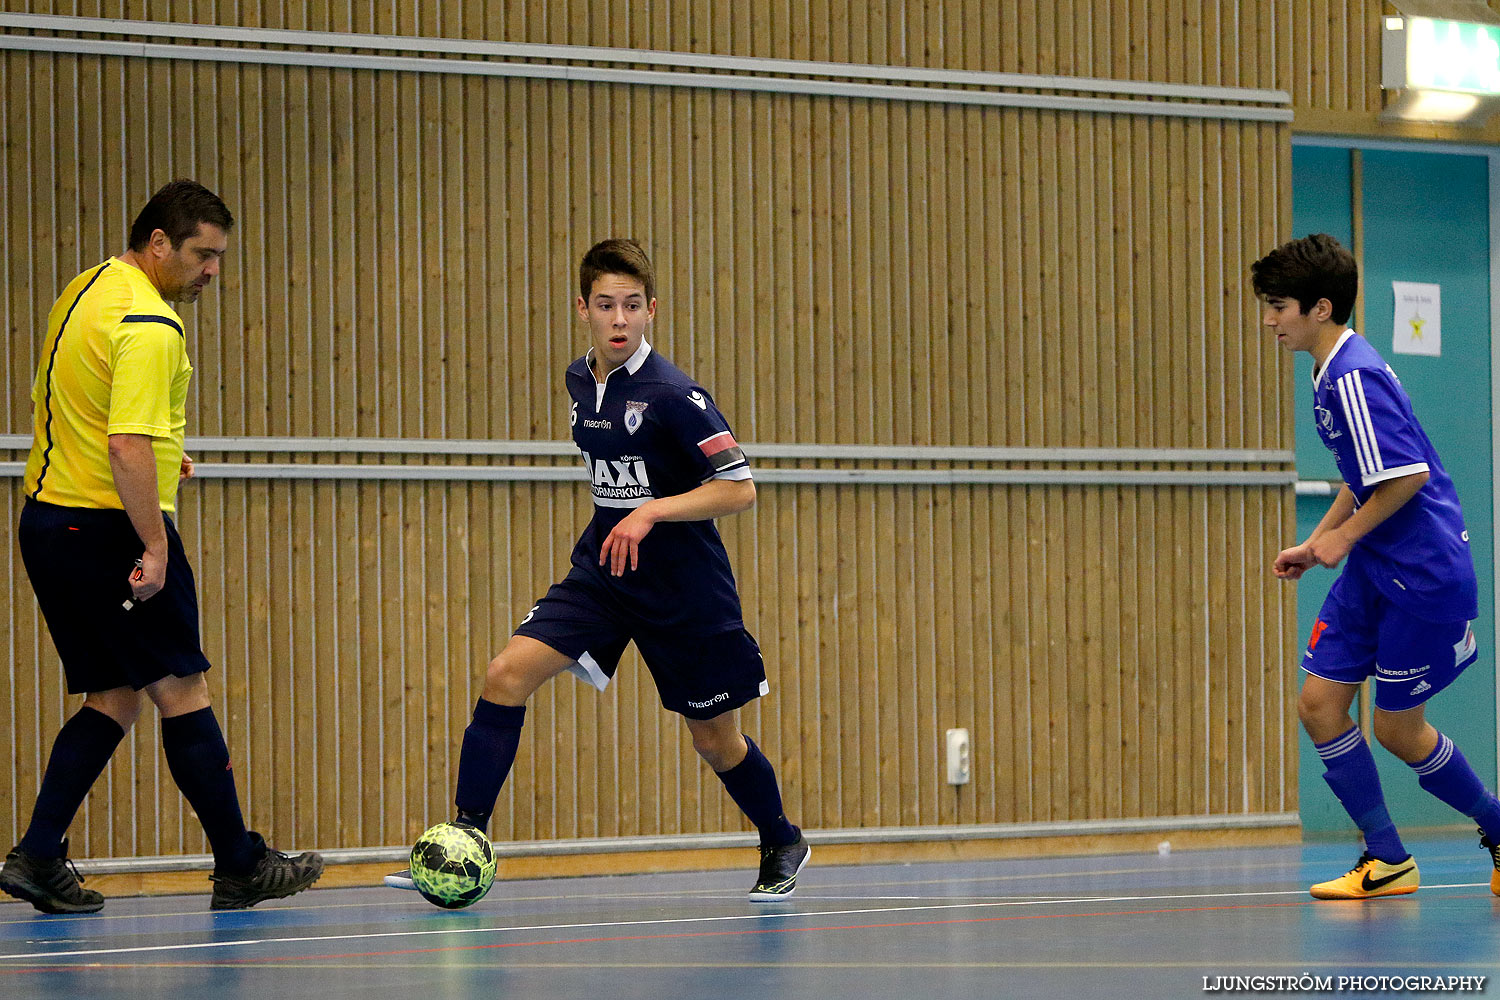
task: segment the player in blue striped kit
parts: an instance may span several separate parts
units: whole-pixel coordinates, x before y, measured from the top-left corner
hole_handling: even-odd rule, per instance
[[[1413,769],[1422,788],[1479,823],[1481,840],[1495,865],[1490,887],[1500,896],[1500,802],[1484,786],[1453,742],[1425,720],[1424,703],[1453,682],[1478,656],[1471,623],[1477,615],[1477,584],[1468,535],[1453,483],[1420,425],[1395,373],[1365,339],[1346,326],[1357,295],[1359,274],[1353,256],[1332,237],[1320,234],[1287,242],[1251,266],[1253,288],[1264,304],[1263,321],[1287,350],[1308,352],[1314,360],[1314,410],[1319,437],[1333,453],[1344,482],[1331,507],[1306,541],[1278,553],[1272,569],[1279,578],[1295,580],[1313,566],[1335,567],[1347,559],[1318,616],[1301,665],[1307,674],[1299,699],[1299,716],[1326,768],[1324,778],[1364,835],[1366,850],[1350,873],[1310,888],[1317,898],[1348,899],[1412,893],[1420,884],[1417,863],[1405,849],[1387,811],[1373,756],[1349,711],[1360,682],[1375,677],[1374,733],[1379,742]]]

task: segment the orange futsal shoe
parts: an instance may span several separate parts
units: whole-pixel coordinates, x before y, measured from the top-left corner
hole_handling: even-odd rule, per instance
[[[1352,870],[1337,879],[1313,885],[1310,889],[1311,896],[1321,899],[1361,899],[1414,893],[1419,887],[1420,881],[1418,868],[1412,856],[1394,865],[1378,860],[1366,851]]]

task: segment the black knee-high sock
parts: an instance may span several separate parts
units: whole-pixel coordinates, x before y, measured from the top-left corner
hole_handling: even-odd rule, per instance
[[[525,706],[501,706],[482,698],[477,701],[471,722],[465,730],[459,764],[455,802],[461,818],[482,830],[486,828],[501,789],[514,763],[524,722]]]
[[[745,735],[748,750],[745,759],[725,772],[716,772],[731,797],[756,827],[760,834],[762,845],[770,847],[785,846],[797,842],[800,833],[786,819],[774,769],[752,739]]]
[[[85,705],[63,725],[54,742],[29,825],[18,846],[36,857],[55,858],[62,855],[62,839],[91,787],[101,774],[126,732],[119,723],[109,716]]]
[[[212,708],[206,708],[161,720],[162,743],[172,777],[198,817],[213,849],[216,870],[239,875],[252,869],[258,860],[257,842],[247,833],[237,795],[229,752]]]

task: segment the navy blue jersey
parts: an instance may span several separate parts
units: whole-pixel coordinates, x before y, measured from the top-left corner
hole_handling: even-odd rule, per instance
[[[1317,431],[1324,444],[1333,452],[1342,477],[1354,495],[1356,507],[1366,502],[1379,483],[1425,471],[1430,478],[1413,498],[1356,543],[1349,556],[1349,570],[1363,572],[1396,606],[1424,620],[1443,622],[1477,618],[1477,584],[1467,532],[1453,483],[1417,420],[1408,397],[1392,369],[1363,337],[1346,330],[1314,378],[1314,402]]]
[[[706,390],[643,341],[636,353],[599,383],[588,365],[588,354],[570,364],[566,375],[573,438],[588,469],[595,512],[572,552],[572,566],[589,573],[617,604],[622,617],[632,626],[705,635],[742,627],[742,614],[733,574],[721,539],[712,520],[656,523],[640,544],[638,568],[615,578],[598,562],[603,541],[618,522],[649,499],[683,494],[712,479],[750,480],[751,470],[726,421]]]

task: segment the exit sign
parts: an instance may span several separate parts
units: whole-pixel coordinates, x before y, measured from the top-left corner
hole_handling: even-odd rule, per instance
[[[1382,86],[1390,91],[1410,88],[1482,95],[1500,95],[1500,26],[1420,17],[1385,17],[1383,34]]]

